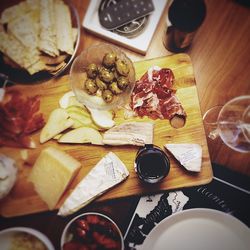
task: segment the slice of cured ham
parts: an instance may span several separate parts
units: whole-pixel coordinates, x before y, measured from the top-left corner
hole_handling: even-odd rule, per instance
[[[20,92],[16,91],[9,91],[5,96],[4,101],[0,103],[0,146],[19,147],[34,148],[35,144],[29,135],[34,132],[43,127],[45,123],[42,115],[39,111],[40,105],[40,100],[38,96],[30,97],[25,99]]]
[[[153,119],[168,119],[170,120],[176,116],[181,117],[185,122],[186,114],[179,100],[175,95],[176,91],[173,87],[174,81],[174,76],[172,70],[167,68],[152,67],[136,82],[131,98],[130,106],[135,113],[140,117],[147,116]]]

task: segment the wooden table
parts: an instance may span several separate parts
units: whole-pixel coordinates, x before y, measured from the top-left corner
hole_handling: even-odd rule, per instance
[[[214,106],[223,104],[235,97],[242,95],[250,94],[250,46],[249,42],[250,34],[250,8],[238,3],[243,1],[230,1],[226,0],[216,1],[206,1],[207,14],[204,22],[195,35],[192,45],[186,52],[191,58],[193,64],[200,103],[202,115],[210,108]],[[239,172],[250,175],[250,154],[246,154],[238,153],[229,148],[219,140],[214,141],[208,140],[209,149],[211,161],[228,167]],[[148,50],[145,56],[139,54],[123,48],[130,58],[134,61],[149,59],[172,54],[164,48],[162,40],[164,35],[165,22],[169,6],[167,5],[165,9]],[[94,44],[106,41],[82,29],[81,40],[80,46],[78,52]],[[73,0],[74,3],[78,10],[81,21],[87,10],[89,1]]]
[[[250,9],[236,1],[223,0],[219,1],[207,1],[207,15],[204,22],[196,34],[191,47],[186,52],[191,58],[193,64],[202,114],[213,105],[223,104],[234,97],[242,95],[250,94],[250,46],[249,42],[250,32]],[[61,235],[63,228],[70,217],[66,218],[59,218],[53,211],[44,213],[10,219],[5,219],[1,218],[0,229],[12,226],[27,226],[35,228],[48,235],[51,240],[58,249]],[[237,153],[230,149],[221,142],[208,141],[209,149],[212,162],[220,164],[247,175],[250,175],[250,154]],[[126,216],[135,205],[137,200],[133,199],[114,200],[107,203],[92,204],[81,211],[98,211],[106,214],[116,221],[124,234],[128,223]],[[168,5],[164,11],[147,53],[145,56],[135,53],[130,50],[123,49],[133,61],[137,61],[169,55],[172,54],[163,47],[162,38],[164,34],[165,21],[168,9]],[[78,52],[79,53],[84,49],[94,44],[106,41],[93,35],[82,29],[80,46]],[[77,9],[82,20],[87,10],[89,0],[72,0]]]

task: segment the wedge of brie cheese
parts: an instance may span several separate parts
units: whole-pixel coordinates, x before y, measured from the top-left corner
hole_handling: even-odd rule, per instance
[[[0,154],[0,199],[4,198],[10,192],[14,185],[16,181],[17,175],[17,168],[14,160],[4,155]]]
[[[97,164],[82,180],[76,187],[73,191],[65,201],[59,210],[58,215],[62,216],[66,216],[71,214],[75,212],[86,205],[99,196],[128,177],[129,173],[126,167],[120,159],[119,159],[114,153],[110,152],[102,158]]]
[[[153,144],[153,123],[145,122],[126,122],[112,128],[105,132],[103,136],[103,143],[109,145],[130,145],[143,146],[146,144]]]
[[[163,146],[172,153],[174,157],[178,160],[183,167],[190,171],[196,172],[200,172],[202,160],[202,149],[200,145],[198,144],[167,144]]]

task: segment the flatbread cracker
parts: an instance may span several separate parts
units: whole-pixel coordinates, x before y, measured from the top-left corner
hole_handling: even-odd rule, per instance
[[[25,14],[30,10],[29,7],[26,2],[22,2],[18,4],[5,9],[2,13],[1,15],[0,22],[1,23],[3,24],[8,23],[16,18],[21,16]]]
[[[57,0],[56,2],[55,0],[55,17],[57,42],[57,46],[60,51],[65,52],[70,55],[72,55],[74,51],[74,43],[72,31],[71,15],[70,12],[69,7],[66,5],[61,1]]]
[[[54,1],[52,0],[41,0],[40,3],[40,34],[39,49],[44,52],[52,56],[57,56],[59,55],[59,51],[57,48],[57,42],[55,28],[54,6]]]
[[[35,65],[40,59],[38,50],[36,50],[26,47],[18,40],[12,35],[4,31],[0,31],[0,51],[5,54],[12,60],[17,63],[20,67],[25,68],[31,74],[33,74],[41,70],[41,69],[35,72],[32,68],[32,65]],[[42,68],[42,61],[40,65]],[[43,67],[44,69],[44,64]]]
[[[29,47],[35,50],[38,46],[38,36],[39,36],[38,32],[38,28],[34,25],[33,18],[34,18],[32,12],[29,12],[24,15],[17,18],[8,23],[8,32],[9,32],[17,38],[24,46]]]

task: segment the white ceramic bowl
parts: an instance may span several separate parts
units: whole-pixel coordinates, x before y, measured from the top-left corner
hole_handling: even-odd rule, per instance
[[[0,238],[1,250],[9,250],[11,245],[11,242],[13,238],[16,233],[27,233],[34,236],[38,239],[46,246],[48,250],[55,250],[54,246],[52,244],[48,238],[48,237],[43,234],[40,232],[34,229],[26,227],[12,227],[14,228],[10,228],[0,231]]]
[[[90,108],[94,109],[107,110],[119,108],[124,106],[128,102],[134,86],[135,80],[135,72],[134,67],[132,62],[126,55],[122,50],[115,46],[103,43],[103,44],[96,45],[92,46],[85,50],[76,58],[72,64],[70,72],[70,81],[71,87],[78,101]],[[114,99],[110,103],[106,103],[101,96],[91,95],[87,93],[84,87],[84,83],[86,79],[86,72],[88,64],[94,63],[98,66],[102,66],[102,61],[105,54],[112,52],[116,53],[117,57],[124,61],[128,65],[129,71],[128,77],[129,84],[122,94],[114,95]]]
[[[103,222],[108,223],[108,225],[112,227],[112,232],[114,232],[119,239],[118,238],[121,248],[119,249],[124,250],[124,241],[123,236],[120,230],[117,225],[112,219],[105,215],[99,213],[93,212],[87,212],[89,213],[84,213],[75,217],[69,222],[68,223],[64,229],[61,238],[61,249],[63,250],[63,247],[65,243],[72,241],[72,240],[75,236],[74,229],[75,231],[77,226],[76,222],[77,220],[82,219],[87,219],[87,217],[90,218],[89,216],[95,216],[99,221]],[[88,240],[90,236],[91,237],[92,236],[88,235]]]

